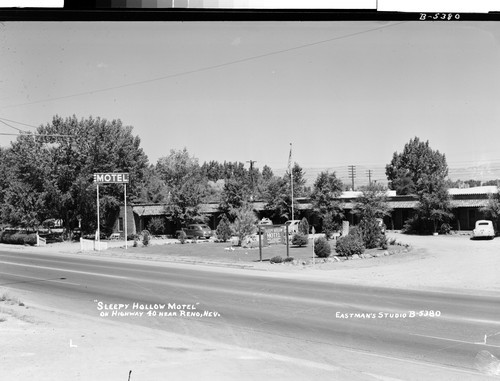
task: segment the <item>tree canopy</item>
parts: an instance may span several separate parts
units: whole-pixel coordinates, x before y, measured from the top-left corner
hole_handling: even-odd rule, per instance
[[[78,226],[78,219],[82,220],[82,228],[87,231],[93,231],[96,227],[96,187],[93,181],[93,174],[103,172],[130,172],[130,182],[128,186],[129,198],[137,197],[144,170],[147,166],[147,157],[140,146],[140,139],[132,134],[132,127],[124,126],[120,120],[109,120],[91,117],[79,120],[74,116],[66,118],[55,116],[51,122],[38,128],[34,134],[20,135],[9,148],[2,150],[2,165],[0,170],[8,181],[1,184],[3,201],[1,209],[2,221],[15,226],[37,228],[45,219],[62,219],[66,230]],[[114,220],[120,202],[123,198],[123,187],[115,183],[100,187],[103,228],[110,230],[109,222]]]
[[[417,136],[406,144],[402,153],[394,153],[391,163],[386,166],[386,172],[389,182],[389,186],[399,194],[415,194],[418,198],[419,202],[413,217],[407,221],[406,227],[407,231],[429,232],[436,231],[439,223],[446,222],[452,218],[450,198],[447,190],[446,181],[448,170],[445,155],[430,148],[429,142],[421,142]]]
[[[399,195],[418,194],[425,190],[429,182],[435,179],[440,180],[444,180],[448,174],[448,167],[446,161],[445,155],[436,150],[431,149],[428,141],[422,142],[417,136],[405,145],[402,153],[395,152],[391,161],[386,167],[386,174],[389,181],[389,188],[395,190]]]

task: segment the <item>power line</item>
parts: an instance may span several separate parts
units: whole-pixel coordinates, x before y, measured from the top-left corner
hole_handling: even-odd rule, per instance
[[[24,132],[24,131],[16,127],[12,126],[11,125],[7,123],[2,120],[0,120],[0,122],[7,126],[16,130],[20,132]]]
[[[289,48],[252,56],[219,64],[199,68],[141,81],[131,82],[126,84],[88,91],[35,101],[11,105],[0,107],[0,109],[12,107],[24,106],[59,100],[98,93],[135,86],[184,76],[213,70],[264,58],[319,45],[353,37],[364,34],[400,25],[406,23],[406,21],[391,24],[347,34],[340,36],[301,45]]]
[[[0,121],[7,121],[13,123],[14,123],[25,126],[32,128],[38,128],[38,126],[35,126],[20,122],[4,118],[1,118],[0,116]],[[13,128],[15,128],[14,126]]]

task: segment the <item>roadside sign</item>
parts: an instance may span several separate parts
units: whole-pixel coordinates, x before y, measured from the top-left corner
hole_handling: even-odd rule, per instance
[[[123,184],[129,183],[129,173],[94,173],[94,182],[100,184],[121,183],[125,183]]]
[[[99,205],[99,184],[103,184],[122,183],[124,186],[124,213],[125,227],[124,231],[125,241],[125,249],[127,249],[127,202],[126,204],[127,194],[126,187],[129,182],[129,173],[94,173],[93,177],[95,182],[97,186],[97,226],[96,237],[97,241],[100,241],[100,228]]]
[[[264,245],[280,244],[284,243],[284,237],[283,230],[282,226],[268,225],[261,225],[261,230],[263,233],[264,240]]]

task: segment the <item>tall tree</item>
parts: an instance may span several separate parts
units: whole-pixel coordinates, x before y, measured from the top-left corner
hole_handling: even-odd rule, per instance
[[[416,194],[420,193],[426,188],[424,177],[431,177],[444,180],[448,174],[448,167],[446,161],[445,155],[436,150],[432,150],[428,141],[422,142],[417,136],[408,142],[405,146],[402,153],[395,152],[391,161],[386,167],[386,174],[389,181],[389,188],[395,190],[399,195]]]
[[[406,224],[406,231],[428,232],[436,231],[439,223],[447,222],[452,218],[450,198],[446,185],[446,178],[448,171],[445,155],[436,150],[432,150],[428,142],[421,142],[417,136],[406,144],[402,153],[394,153],[391,163],[386,166],[386,172],[389,182],[389,186],[399,194],[415,194],[418,198],[419,202],[414,215]]]
[[[271,219],[274,221],[279,221],[283,222],[291,218],[291,197],[289,185],[289,180],[288,182],[283,178],[279,177],[275,177],[269,181],[267,188],[263,195],[264,201],[266,202],[265,209],[271,213]]]
[[[192,176],[200,173],[200,167],[198,161],[198,159],[190,155],[186,148],[182,150],[171,150],[168,156],[159,158],[156,165],[156,170],[170,190],[181,187],[183,182],[188,178]]]
[[[292,176],[290,176],[290,170],[287,170],[284,176],[284,178],[288,183],[289,188],[291,188],[290,183],[291,177],[293,177],[293,193],[294,197],[300,197],[305,196],[305,186],[306,182],[305,177],[305,173],[303,169],[299,164],[295,162],[292,168]]]
[[[168,202],[165,208],[168,218],[176,224],[178,228],[193,222],[204,222],[205,218],[201,212],[201,205],[208,190],[208,179],[204,177],[198,162],[198,159],[190,155],[186,148],[182,150],[171,150],[168,156],[159,159],[156,166],[156,170],[162,180],[166,183],[169,194]]]
[[[344,216],[343,205],[337,198],[342,194],[343,186],[342,181],[336,177],[335,172],[331,173],[324,171],[318,175],[314,183],[311,195],[311,200],[313,209],[319,216],[322,224],[321,229],[328,237],[332,234],[334,230],[338,229]]]

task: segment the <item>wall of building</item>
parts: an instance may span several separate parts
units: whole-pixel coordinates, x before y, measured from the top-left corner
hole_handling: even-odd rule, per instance
[[[124,239],[125,229],[125,208],[121,205],[118,216],[114,224],[113,229],[113,233],[119,233]],[[127,235],[135,234],[137,233],[136,226],[136,222],[133,211],[131,206],[127,206],[126,220],[127,224]]]

